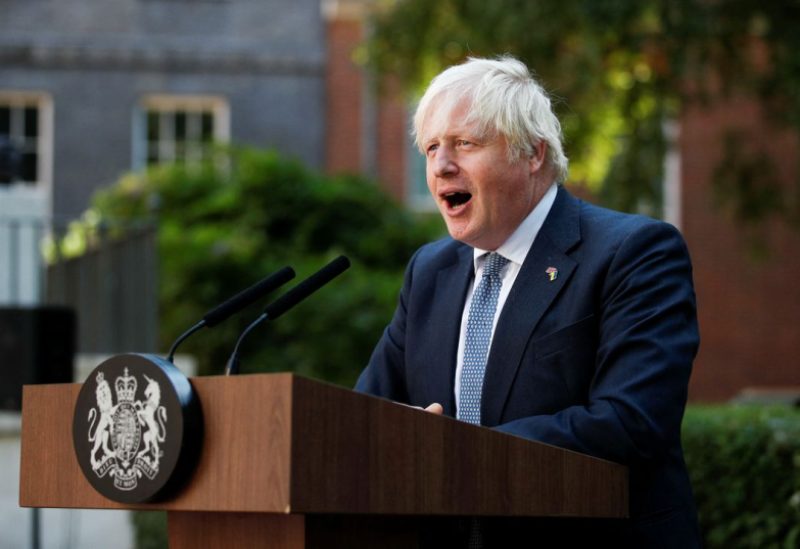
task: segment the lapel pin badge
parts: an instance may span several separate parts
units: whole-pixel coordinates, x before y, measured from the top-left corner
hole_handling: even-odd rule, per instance
[[[558,269],[554,267],[551,266],[546,269],[545,273],[548,275],[549,281],[555,281],[558,275]]]

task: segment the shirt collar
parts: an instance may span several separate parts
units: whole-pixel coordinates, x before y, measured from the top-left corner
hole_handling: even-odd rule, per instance
[[[527,254],[543,224],[555,200],[558,188],[558,184],[552,184],[543,197],[507,240],[495,251],[517,265],[522,265]],[[478,265],[484,260],[484,256],[490,251],[478,248],[474,248],[473,262],[476,273]]]

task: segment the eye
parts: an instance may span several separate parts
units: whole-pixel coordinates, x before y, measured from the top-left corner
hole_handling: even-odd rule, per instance
[[[456,141],[456,145],[459,147],[463,148],[473,146],[476,144],[466,139],[459,139],[457,140]]]
[[[427,146],[426,150],[426,154],[429,156],[438,149],[439,145],[436,143],[432,143]]]

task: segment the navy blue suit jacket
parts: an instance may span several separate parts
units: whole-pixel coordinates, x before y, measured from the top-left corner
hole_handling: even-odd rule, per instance
[[[584,203],[560,187],[554,204],[528,254],[498,320],[486,368],[482,404],[482,424],[505,432],[629,465],[631,520],[626,526],[628,545],[636,547],[693,547],[699,545],[695,511],[680,442],[680,431],[691,367],[699,342],[690,259],[681,235],[673,226],[645,217],[618,213]],[[455,415],[454,386],[457,347],[463,306],[473,272],[473,249],[449,238],[423,246],[410,261],[395,314],[358,381],[356,390],[418,406],[440,402],[446,415]],[[550,266],[559,270],[554,281],[545,273]]]

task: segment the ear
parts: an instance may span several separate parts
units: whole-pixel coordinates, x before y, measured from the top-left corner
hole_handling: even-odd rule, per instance
[[[528,159],[529,165],[529,171],[530,175],[534,175],[541,170],[545,163],[547,148],[547,143],[543,140],[533,145],[531,154]]]

